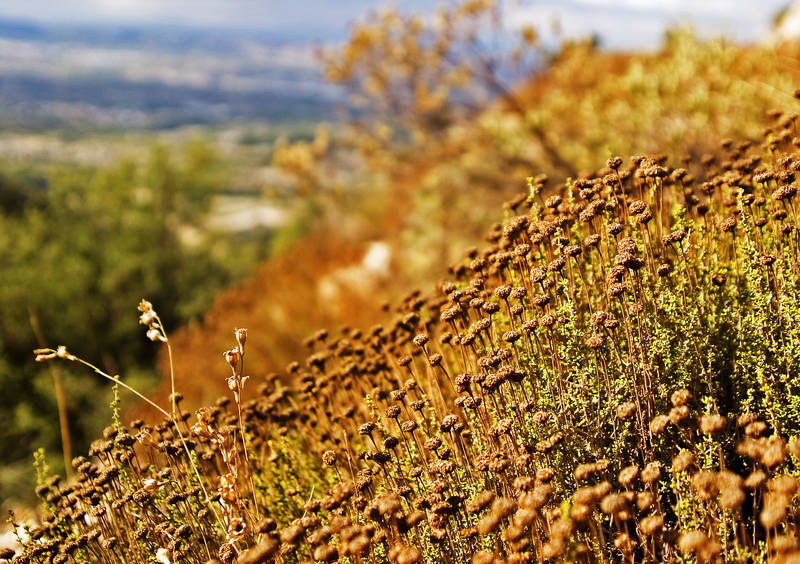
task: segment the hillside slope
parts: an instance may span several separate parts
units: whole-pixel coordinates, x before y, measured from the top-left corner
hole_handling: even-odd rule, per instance
[[[213,343],[225,343],[231,327],[246,326],[251,330],[250,350],[262,372],[281,372],[289,361],[303,352],[301,342],[318,327],[332,324],[366,327],[380,319],[382,301],[440,278],[463,249],[496,219],[488,211],[525,187],[526,177],[541,173],[568,173],[600,167],[609,155],[664,152],[674,159],[687,155],[697,159],[717,150],[721,138],[757,138],[770,123],[766,113],[773,107],[795,107],[792,93],[800,81],[800,45],[794,42],[771,46],[737,46],[716,42],[702,43],[687,34],[675,32],[655,54],[607,54],[581,43],[565,46],[545,72],[534,76],[513,93],[513,101],[494,104],[469,123],[460,123],[409,146],[386,143],[363,130],[339,132],[325,152],[307,155],[301,177],[309,180],[308,198],[317,202],[315,227],[272,264],[266,264],[249,281],[223,294],[201,323],[173,334],[179,388],[193,387],[198,368],[219,372],[203,380],[198,400],[223,392],[225,367]],[[374,282],[362,287],[357,280],[347,285],[345,294],[356,298],[353,307],[341,308],[321,293],[320,278],[362,260],[366,241],[384,241],[391,251],[392,275]],[[343,146],[351,154],[356,146],[359,180],[344,187],[327,180]],[[558,152],[558,163],[542,148],[541,140]],[[313,150],[299,145],[295,151]],[[563,162],[573,171],[562,171]]]

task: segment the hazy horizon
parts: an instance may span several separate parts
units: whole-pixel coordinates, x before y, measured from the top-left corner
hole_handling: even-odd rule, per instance
[[[389,5],[403,11],[432,13],[441,2],[414,0],[387,2],[376,0],[305,0],[296,4],[269,0],[74,0],[69,6],[49,0],[30,0],[24,3],[0,4],[0,17],[43,25],[141,27],[166,25],[186,28],[244,30],[278,34],[301,41],[328,40],[344,37],[349,24],[361,18],[370,10]],[[518,0],[503,3],[506,23],[513,28],[530,22],[540,26],[540,33],[547,37],[555,20],[566,37],[576,37],[596,34],[607,48],[654,48],[660,43],[664,30],[674,25],[691,24],[702,36],[724,35],[738,41],[756,41],[768,31],[775,14],[787,4],[787,0],[766,0],[757,3],[747,0],[709,0],[702,2],[687,0],[558,0],[524,1]]]
[[[329,118],[341,91],[324,81],[316,51],[345,40],[349,25],[387,3],[374,0],[306,0],[292,4],[265,0],[74,0],[68,9],[52,0],[29,0],[25,3],[0,3],[0,117],[4,129],[43,130],[69,126],[84,131],[100,127],[115,129],[176,127],[185,124],[219,124],[238,120],[275,121]],[[784,0],[765,0],[761,2],[710,0],[694,3],[689,0],[665,0],[657,3],[644,0],[517,0],[502,3],[502,18],[508,31],[533,23],[546,45],[554,48],[562,39],[597,36],[602,48],[637,51],[654,49],[662,44],[665,28],[689,23],[702,38],[721,34],[737,41],[756,41],[766,36],[772,19]],[[435,3],[421,0],[391,2],[400,11],[432,16]]]

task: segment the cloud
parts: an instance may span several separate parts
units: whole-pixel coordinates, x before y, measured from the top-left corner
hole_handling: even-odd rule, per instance
[[[757,40],[767,33],[773,14],[784,5],[785,0],[762,0],[758,3],[747,0],[660,0],[656,2],[649,0],[536,0],[519,3],[507,13],[507,20],[512,27],[532,23],[538,26],[545,38],[553,38],[549,31],[553,21],[557,21],[563,34],[568,37],[584,37],[594,34],[598,35],[606,46],[613,48],[653,48],[660,45],[665,29],[672,26],[689,23],[701,34],[708,36],[721,34],[736,40],[749,41]]]
[[[393,2],[370,0],[303,0],[292,2],[281,0],[73,0],[67,3],[55,2],[51,0],[27,0],[20,2],[11,2],[0,4],[0,17],[11,17],[53,23],[174,24],[178,25],[211,27],[216,26],[273,29],[278,29],[287,27],[320,29],[345,29],[348,22],[360,16],[368,10],[389,3],[401,9],[425,10],[431,8],[432,2],[424,0],[408,0]]]
[[[299,33],[316,30],[343,34],[349,23],[361,16],[370,9],[390,4],[402,10],[433,11],[440,2],[436,0],[287,0],[72,0],[68,2],[57,2],[53,0],[25,0],[13,2],[0,2],[0,17],[15,17],[50,23],[83,23],[145,25],[150,24],[175,24],[185,26],[244,28]],[[542,23],[542,33],[556,17],[567,36],[583,36],[598,33],[609,47],[652,47],[659,44],[665,27],[690,20],[700,32],[708,34],[723,32],[737,39],[754,40],[767,31],[773,15],[787,0],[505,0],[507,19],[512,26],[527,22]]]

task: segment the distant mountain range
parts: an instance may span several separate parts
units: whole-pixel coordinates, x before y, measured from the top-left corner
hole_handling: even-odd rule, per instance
[[[209,124],[229,122],[317,120],[330,117],[343,92],[323,81],[314,49],[346,38],[347,22],[385,0],[306,0],[296,5],[274,1],[220,0],[198,2],[196,11],[189,13],[178,5],[149,0],[131,10],[127,3],[98,3],[80,0],[76,5],[87,23],[67,23],[73,6],[54,9],[51,20],[0,19],[0,130],[169,128],[187,124]],[[537,22],[546,43],[558,44],[547,23],[558,20],[563,37],[584,37],[594,33],[608,49],[656,48],[665,28],[690,21],[702,36],[723,35],[743,41],[755,41],[769,33],[774,12],[787,0],[717,0],[699,3],[692,0],[665,0],[656,3],[639,0],[524,0],[511,4],[505,16],[509,30],[527,22]],[[140,23],[125,25],[90,18],[94,4],[104,7],[106,18],[116,10],[139,17]],[[37,7],[50,0],[26,0],[29,4],[0,7],[0,14],[43,14]],[[402,0],[394,3],[402,9],[432,10],[435,2],[424,0]],[[800,29],[797,6],[784,12],[784,29]],[[195,20],[212,21],[214,15],[235,27],[210,28],[197,24]],[[146,9],[154,23],[142,23]]]
[[[44,25],[22,21],[0,20],[0,128],[18,130],[69,129],[163,128],[183,125],[255,120],[262,121],[315,120],[330,116],[333,106],[341,97],[339,90],[323,82],[315,53],[318,44],[276,33],[155,26],[90,26]]]

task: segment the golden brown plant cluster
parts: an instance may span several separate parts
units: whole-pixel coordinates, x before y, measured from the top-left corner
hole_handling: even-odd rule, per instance
[[[359,122],[319,134],[314,142],[299,142],[276,148],[274,164],[297,179],[296,191],[314,202],[314,228],[301,241],[303,251],[335,233],[344,259],[354,241],[379,240],[391,244],[394,261],[402,266],[385,285],[393,297],[416,287],[426,287],[438,278],[442,263],[450,264],[496,220],[491,211],[518,191],[532,171],[544,171],[555,179],[602,167],[609,155],[664,151],[676,165],[682,152],[699,161],[705,153],[714,154],[721,138],[757,138],[765,126],[764,113],[769,107],[792,105],[791,92],[800,79],[800,42],[771,45],[739,45],[718,41],[702,41],[685,32],[673,32],[658,53],[607,53],[585,43],[566,45],[549,54],[538,43],[492,27],[497,7],[490,2],[454,2],[440,17],[428,19],[387,12],[354,26],[349,44],[329,56],[330,78],[348,86],[374,110],[358,114]],[[288,355],[298,356],[294,346],[313,328],[338,323],[362,327],[377,322],[385,294],[361,307],[341,308],[341,314],[314,322],[309,317],[337,300],[324,301],[310,313],[280,319],[272,312],[302,311],[307,300],[317,301],[318,277],[308,275],[305,261],[280,260],[284,270],[274,274],[294,291],[273,290],[268,275],[217,302],[208,323],[175,336],[179,362],[178,378],[191,383],[194,372],[210,364],[232,328],[241,322],[240,312],[258,312],[251,324],[251,354],[258,354],[270,371],[283,370]],[[524,54],[521,67],[529,72],[522,81],[501,81],[507,62],[477,44],[493,32],[502,46],[520,40]],[[232,299],[248,305],[242,308],[227,308]],[[336,246],[330,245],[326,252],[337,254]],[[187,400],[199,397],[186,390]]]
[[[725,140],[717,152],[672,166],[660,155],[609,159],[604,169],[554,186],[544,175],[529,179],[529,191],[506,203],[504,221],[488,232],[485,249],[473,249],[449,268],[452,278],[430,296],[416,290],[402,300],[390,321],[367,330],[345,329],[336,337],[323,330],[307,338],[308,357],[287,367],[288,377],[258,376],[258,365],[245,370],[247,332],[237,331],[235,346],[225,353],[231,395],[195,413],[181,410],[178,396],[162,422],[110,426],[85,458],[74,459],[77,481],[43,480],[38,490],[46,514],[13,562],[394,562],[680,562],[791,562],[800,556],[798,498],[800,411],[800,272],[796,177],[800,169],[798,115],[775,112],[763,143]],[[76,359],[60,349],[53,356]],[[257,389],[249,400],[242,388]]]
[[[715,151],[721,137],[754,138],[762,132],[766,108],[792,104],[791,91],[800,79],[800,43],[745,45],[700,40],[685,31],[670,33],[659,52],[610,54],[586,42],[565,44],[550,52],[537,40],[534,29],[502,30],[502,2],[464,0],[449,3],[432,19],[385,10],[354,24],[349,41],[326,56],[327,78],[344,86],[366,106],[353,123],[319,130],[315,140],[276,144],[272,163],[295,179],[295,193],[312,208],[309,229],[286,255],[276,256],[241,288],[227,291],[202,323],[173,335],[177,354],[176,376],[188,401],[200,401],[224,391],[219,387],[200,390],[193,375],[213,363],[231,328],[251,313],[251,352],[268,371],[278,371],[299,354],[297,343],[314,328],[338,323],[362,327],[379,321],[379,305],[387,298],[436,281],[442,262],[451,263],[496,219],[490,211],[517,192],[531,171],[544,171],[556,178],[602,167],[609,154],[664,151],[676,164],[682,151],[697,159]],[[359,287],[343,300],[352,305],[331,313],[328,308],[341,300],[320,298],[320,279],[337,263],[351,262],[353,247],[376,239],[390,244],[394,263],[401,264],[377,299]],[[515,49],[492,50],[491,45],[513,45]],[[323,241],[326,259],[313,249]]]

